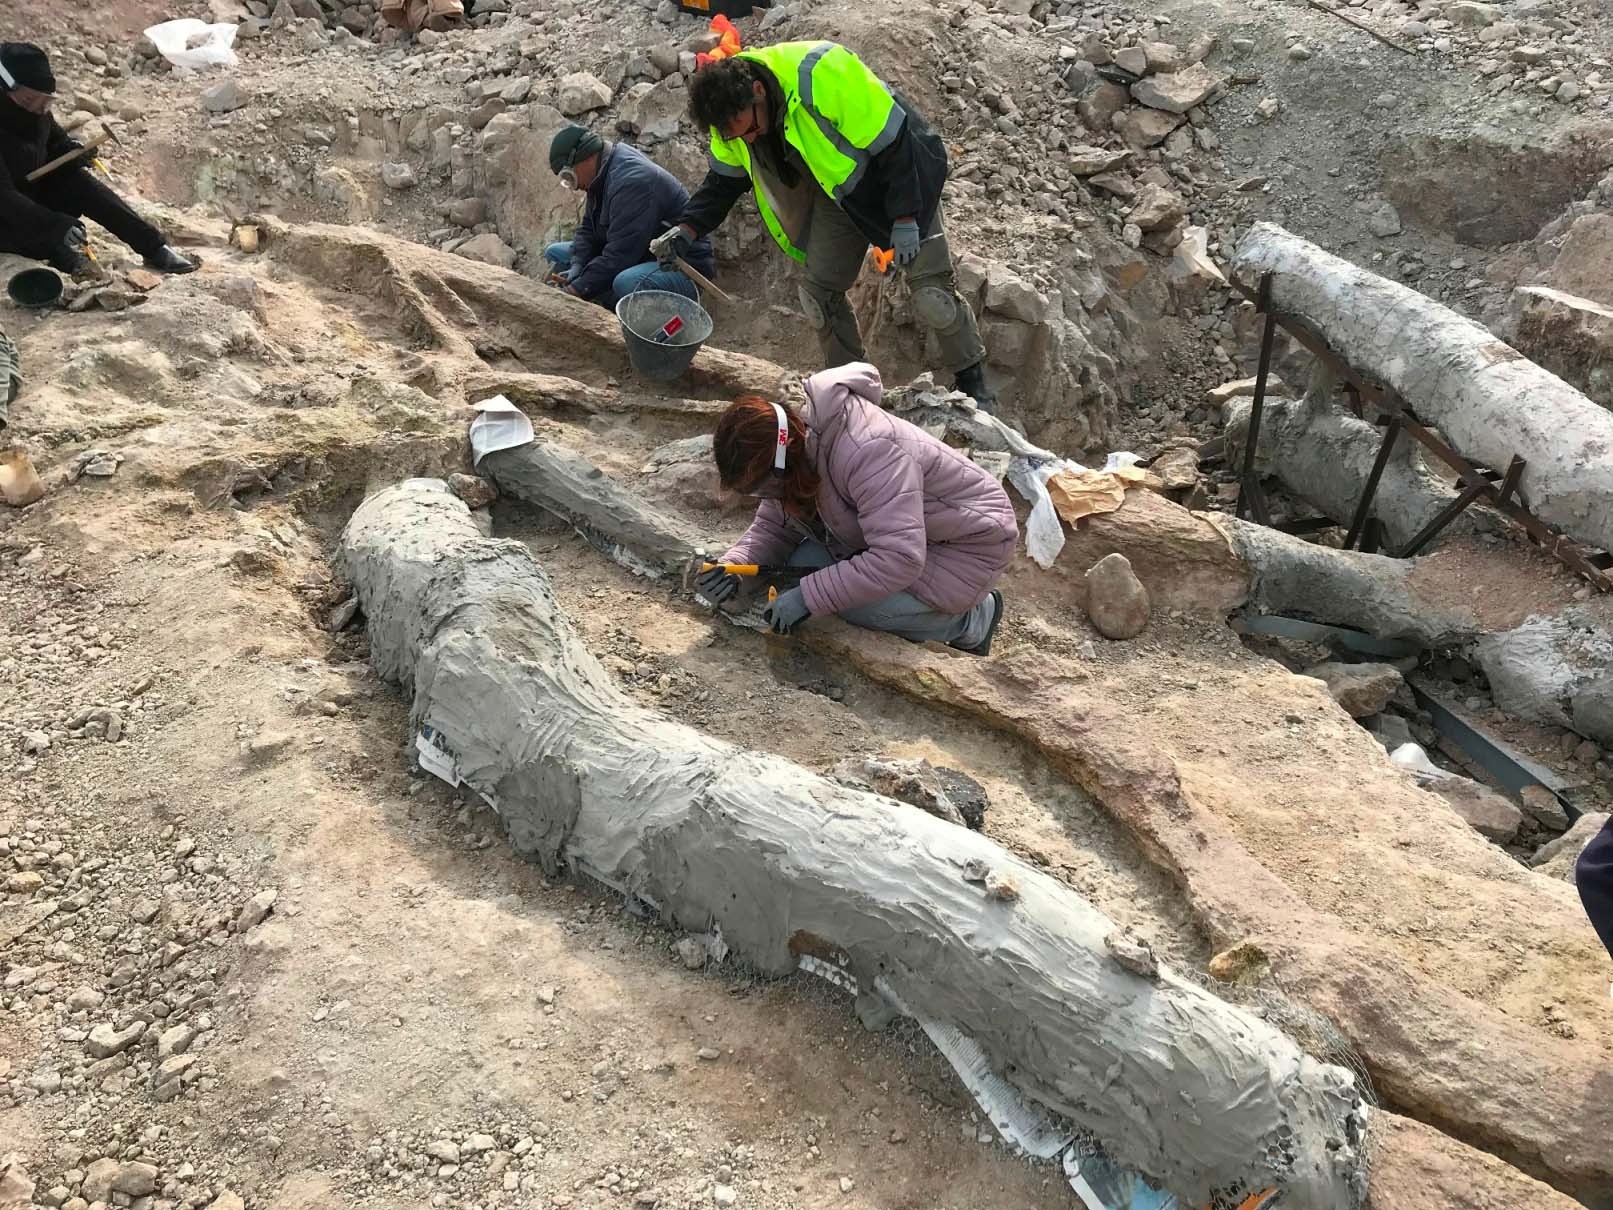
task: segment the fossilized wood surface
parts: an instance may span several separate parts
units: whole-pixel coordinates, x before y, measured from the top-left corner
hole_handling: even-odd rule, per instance
[[[1613,1080],[1595,1054],[1533,1028],[1486,1003],[1499,988],[1521,997],[1567,998],[1586,1037],[1613,1027],[1606,995],[1605,957],[1573,896],[1522,869],[1450,813],[1437,808],[1325,694],[1275,664],[1250,657],[1232,639],[1220,658],[1183,660],[1184,688],[1131,681],[1122,669],[1101,680],[1045,651],[1023,650],[977,661],[819,619],[801,630],[799,639],[914,697],[964,711],[1031,743],[1090,792],[1184,888],[1204,928],[1221,943],[1255,937],[1278,961],[1281,985],[1338,1022],[1392,1103],[1576,1191],[1613,1180],[1613,1157],[1594,1143],[1613,1128]],[[1284,568],[1295,593],[1318,575],[1339,590],[1341,625],[1417,613],[1416,562],[1327,550],[1263,527],[1220,518],[1258,582],[1289,555],[1320,560]],[[1312,761],[1302,772],[1259,756],[1263,734],[1296,726],[1313,731]],[[1367,584],[1350,577],[1375,568],[1390,586],[1363,604]],[[1475,624],[1444,603],[1443,633],[1470,632]],[[1130,505],[1106,517],[1118,538]],[[1295,700],[1308,698],[1310,709],[1296,716]]]
[[[592,387],[569,377],[514,371],[484,370],[471,372],[462,379],[466,401],[473,404],[500,393],[525,410],[564,411],[572,409],[589,414],[621,414],[654,413],[682,416],[712,424],[728,405],[722,400],[697,400],[638,395],[629,398],[612,391]]]
[[[531,553],[518,543],[480,538],[468,512],[440,481],[413,479],[362,503],[343,535],[342,560],[364,607],[376,671],[413,689],[412,723],[435,727],[452,746],[468,784],[495,798],[515,846],[552,869],[573,861],[652,900],[686,929],[720,928],[732,950],[765,973],[782,974],[796,967],[795,943],[839,949],[861,981],[883,976],[902,999],[976,1037],[996,1066],[1033,1098],[1067,1115],[1131,1165],[1198,1205],[1216,1188],[1277,1183],[1293,1189],[1296,1204],[1320,1209],[1358,1205],[1365,1174],[1347,1137],[1359,1107],[1346,1072],[1311,1061],[1274,1028],[1165,971],[1157,983],[1123,969],[1104,948],[1111,924],[1072,891],[982,837],[870,794],[839,787],[782,759],[734,748],[632,703],[577,638]],[[975,860],[1014,879],[1019,898],[994,902],[962,873]]]
[[[626,380],[632,375],[618,322],[612,313],[517,273],[404,241],[364,228],[323,224],[289,225],[271,218],[263,226],[264,241],[276,257],[319,280],[372,293],[394,307],[404,328],[428,346],[464,359],[476,359],[479,349],[515,352],[524,362],[552,371],[574,368],[605,369]],[[771,394],[789,373],[772,362],[707,346],[700,351],[684,380],[685,384],[729,395],[748,392]],[[666,389],[633,379],[645,394],[665,394]]]
[[[1380,1111],[1373,1119],[1375,1148],[1367,1202],[1371,1210],[1502,1210],[1513,1207],[1535,1210],[1579,1210],[1581,1203],[1493,1157],[1415,1120]]]
[[[535,441],[521,447],[493,452],[484,457],[478,467],[503,492],[539,505],[569,523],[595,547],[623,564],[648,574],[678,576],[688,565],[702,543],[696,534],[665,514],[647,507],[579,454],[552,443]]]
[[[1527,460],[1521,492],[1536,514],[1571,536],[1605,549],[1613,548],[1613,415],[1554,375],[1531,362],[1483,328],[1417,292],[1351,264],[1272,224],[1259,222],[1242,240],[1233,259],[1237,273],[1248,284],[1270,271],[1275,306],[1310,323],[1355,369],[1390,386],[1465,456],[1504,471],[1514,454]]]
[[[1098,679],[1041,651],[1023,650],[981,661],[907,644],[836,622],[801,630],[804,641],[913,696],[963,711],[1026,740],[1085,788],[1185,890],[1198,919],[1219,945],[1252,938],[1271,956],[1278,985],[1335,1022],[1359,1053],[1388,1104],[1487,1149],[1581,1197],[1613,1189],[1613,1154],[1601,1143],[1613,1133],[1613,1075],[1596,1047],[1554,1037],[1482,1002],[1507,983],[1527,1001],[1537,995],[1565,999],[1588,1038],[1613,1024],[1606,1002],[1606,959],[1574,899],[1517,865],[1448,812],[1439,811],[1318,688],[1305,728],[1314,733],[1314,759],[1303,772],[1274,766],[1262,757],[1262,733],[1286,724],[1300,690],[1286,670],[1262,660],[1246,672],[1183,660],[1186,687],[1130,684],[1123,670]],[[1206,686],[1213,691],[1213,710],[1191,704]]]
[[[1311,389],[1299,400],[1268,400],[1264,406],[1256,465],[1262,475],[1273,474],[1294,494],[1344,526],[1351,522],[1383,440],[1383,430],[1357,417],[1332,400],[1329,387],[1313,382]],[[1401,549],[1457,495],[1427,469],[1413,439],[1403,434],[1393,447],[1373,499],[1372,514],[1382,522],[1390,549]],[[1238,398],[1227,404],[1225,430],[1229,465],[1242,466],[1253,400]],[[1473,528],[1477,514],[1470,508],[1443,530],[1435,542]]]

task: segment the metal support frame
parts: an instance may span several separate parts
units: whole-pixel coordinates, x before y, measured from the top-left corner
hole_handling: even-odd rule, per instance
[[[1415,555],[1474,502],[1480,495],[1494,495],[1493,485],[1482,476],[1465,486],[1461,493],[1424,526],[1406,545],[1400,552],[1400,556],[1408,558]]]
[[[1484,469],[1471,462],[1416,419],[1410,408],[1394,391],[1366,379],[1334,351],[1321,336],[1297,318],[1277,314],[1270,301],[1270,273],[1266,273],[1257,291],[1233,276],[1230,284],[1264,313],[1267,325],[1262,340],[1262,370],[1268,365],[1273,328],[1278,325],[1342,379],[1355,396],[1354,405],[1371,404],[1387,415],[1398,432],[1404,432],[1455,473],[1464,487],[1462,494],[1417,536],[1402,557],[1416,552],[1477,498],[1522,527],[1536,545],[1590,582],[1597,591],[1613,593],[1613,579],[1600,564],[1606,552],[1587,552],[1582,545],[1558,533],[1535,516],[1519,498],[1524,461],[1514,457],[1498,488]],[[1376,520],[1370,516],[1370,499],[1365,516],[1359,504],[1356,518],[1361,520],[1360,549],[1369,553],[1378,547],[1372,536]],[[1252,466],[1258,408],[1251,413],[1250,443],[1245,455],[1245,467]],[[1387,463],[1387,433],[1385,446],[1380,447],[1378,461]],[[1240,493],[1238,516],[1242,515],[1244,488]],[[1370,491],[1375,494],[1377,481],[1369,479]],[[1263,374],[1257,381],[1257,392],[1264,381]]]
[[[1271,273],[1262,276],[1256,302],[1265,319],[1240,479],[1240,489],[1234,515],[1242,520],[1248,510],[1260,525],[1270,525],[1269,510],[1255,470],[1256,455],[1275,336],[1278,321],[1271,303]]]
[[[1528,786],[1539,785],[1552,794],[1563,807],[1571,822],[1582,814],[1574,799],[1578,787],[1558,777],[1555,773],[1524,756],[1502,741],[1487,734],[1476,724],[1461,716],[1456,709],[1439,698],[1420,677],[1407,677],[1406,682],[1420,708],[1429,712],[1436,730],[1453,743],[1475,764],[1491,775],[1504,788],[1515,796]]]
[[[1382,476],[1401,430],[1399,417],[1393,417],[1386,428],[1373,465],[1352,519],[1344,544],[1346,550],[1355,548],[1362,535]]]

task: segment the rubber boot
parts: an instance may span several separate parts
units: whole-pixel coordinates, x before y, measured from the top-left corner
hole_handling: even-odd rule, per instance
[[[971,397],[979,408],[989,414],[995,414],[997,409],[997,399],[986,384],[984,366],[982,361],[957,372],[955,376],[955,388]]]

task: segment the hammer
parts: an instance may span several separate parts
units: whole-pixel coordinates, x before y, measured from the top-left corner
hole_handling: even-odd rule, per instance
[[[86,156],[93,156],[93,152],[102,145],[110,141],[115,142],[120,141],[109,127],[103,125],[101,133],[88,140],[80,147],[59,156],[27,174],[25,180],[29,182],[35,181],[74,161]]]

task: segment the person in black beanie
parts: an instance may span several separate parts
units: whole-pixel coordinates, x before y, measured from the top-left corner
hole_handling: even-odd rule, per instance
[[[189,273],[198,265],[179,253],[156,228],[143,219],[84,163],[66,165],[31,183],[26,175],[59,156],[80,147],[49,114],[56,85],[47,53],[31,43],[0,42],[0,250],[44,261],[69,274],[82,274],[89,266],[83,249],[88,239],[81,220],[87,218],[101,225],[140,254],[147,267],[165,273]]]

